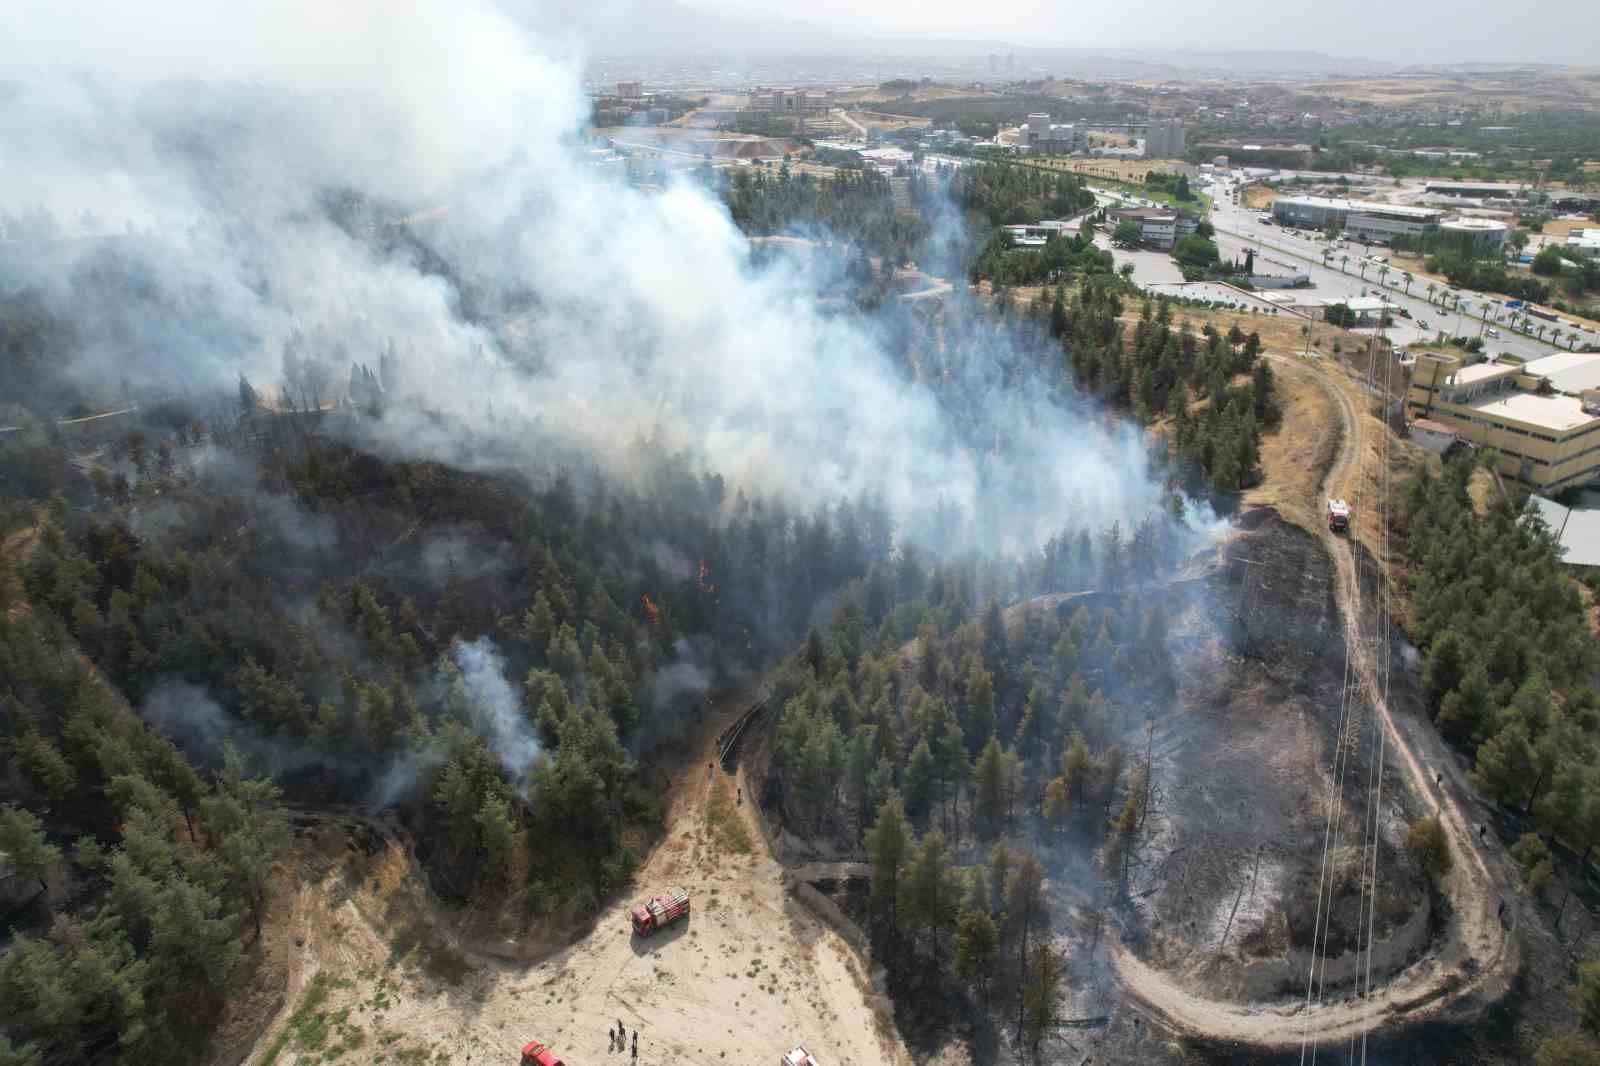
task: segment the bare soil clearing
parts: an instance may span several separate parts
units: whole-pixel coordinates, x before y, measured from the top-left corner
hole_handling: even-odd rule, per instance
[[[703,743],[671,788],[665,836],[640,868],[633,892],[605,908],[587,937],[532,964],[507,962],[463,949],[450,941],[401,844],[391,839],[370,856],[340,854],[337,833],[323,843],[335,852],[322,877],[305,881],[294,906],[293,935],[302,948],[290,971],[288,1004],[246,1061],[253,1066],[322,1063],[329,1048],[416,1062],[512,1062],[525,1040],[542,1039],[570,1062],[599,1062],[609,1053],[607,1034],[619,1022],[639,1034],[639,1062],[713,1065],[773,1060],[801,1040],[825,1062],[908,1063],[892,1024],[873,1013],[864,992],[871,980],[849,945],[790,898],[755,822],[744,778],[710,770],[716,733],[745,706],[728,703],[705,722]],[[627,914],[637,895],[678,886],[691,892],[692,915],[649,939],[632,936]]]
[[[1255,209],[1262,209],[1270,207],[1279,196],[1278,190],[1264,185],[1251,185],[1244,188],[1241,199],[1244,207]]]

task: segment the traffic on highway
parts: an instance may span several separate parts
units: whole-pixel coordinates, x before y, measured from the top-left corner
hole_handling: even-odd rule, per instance
[[[1401,344],[1447,336],[1482,337],[1487,354],[1506,353],[1527,359],[1575,347],[1600,346],[1600,333],[1568,319],[1553,321],[1524,315],[1521,303],[1497,294],[1477,293],[1390,266],[1388,249],[1351,240],[1330,241],[1322,234],[1283,228],[1271,220],[1271,216],[1238,203],[1240,182],[1220,177],[1213,185],[1213,223],[1222,255],[1239,255],[1247,246],[1292,257],[1311,279],[1319,295],[1331,298],[1381,296],[1403,312],[1396,317],[1395,338]]]

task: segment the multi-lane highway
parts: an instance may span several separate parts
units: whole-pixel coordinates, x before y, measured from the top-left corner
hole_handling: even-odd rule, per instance
[[[1216,184],[1212,223],[1216,227],[1219,249],[1226,255],[1240,254],[1247,245],[1280,260],[1288,258],[1308,273],[1319,295],[1334,298],[1379,295],[1409,311],[1412,319],[1397,318],[1396,338],[1401,344],[1435,336],[1441,331],[1449,335],[1484,336],[1485,350],[1493,354],[1508,353],[1527,359],[1569,348],[1568,332],[1574,327],[1532,320],[1534,325],[1545,325],[1548,339],[1552,328],[1559,330],[1559,345],[1514,331],[1510,325],[1513,312],[1504,305],[1505,297],[1460,290],[1459,306],[1448,288],[1437,288],[1430,303],[1427,278],[1414,278],[1407,289],[1405,272],[1392,268],[1382,277],[1379,264],[1367,263],[1362,278],[1364,257],[1374,253],[1387,256],[1387,250],[1350,241],[1332,250],[1336,253],[1325,264],[1324,255],[1329,243],[1304,232],[1296,234],[1275,225],[1259,222],[1259,212],[1232,203],[1233,181]],[[1600,332],[1579,329],[1576,346],[1600,345]],[[1487,335],[1491,328],[1500,336]]]

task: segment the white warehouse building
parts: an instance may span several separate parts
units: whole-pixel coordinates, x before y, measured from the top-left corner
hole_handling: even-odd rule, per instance
[[[1311,196],[1295,197],[1281,197],[1274,202],[1272,212],[1275,219],[1284,224],[1319,229],[1335,224],[1341,225],[1349,238],[1368,243],[1387,243],[1398,235],[1419,236],[1435,232],[1444,214],[1440,209]]]

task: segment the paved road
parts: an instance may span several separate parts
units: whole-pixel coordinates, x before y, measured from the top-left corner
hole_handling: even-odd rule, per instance
[[[1481,317],[1486,304],[1492,308],[1488,326],[1501,332],[1500,338],[1485,337],[1486,350],[1497,354],[1504,351],[1528,360],[1567,348],[1512,331],[1507,324],[1512,312],[1503,306],[1503,297],[1462,290],[1459,312],[1428,301],[1426,279],[1414,279],[1407,292],[1403,273],[1392,269],[1380,285],[1378,271],[1370,265],[1361,277],[1361,258],[1373,250],[1353,241],[1340,248],[1328,267],[1323,265],[1322,253],[1328,245],[1305,236],[1296,236],[1277,226],[1258,222],[1258,211],[1231,204],[1230,183],[1219,184],[1212,220],[1219,232],[1220,244],[1239,248],[1246,244],[1287,254],[1305,263],[1319,295],[1350,296],[1379,293],[1412,313],[1410,324],[1401,318],[1398,339],[1403,344],[1419,338],[1423,331],[1415,327],[1416,322],[1427,322],[1435,335],[1439,330],[1476,336],[1485,325]],[[1579,342],[1600,345],[1600,333],[1584,332]]]

